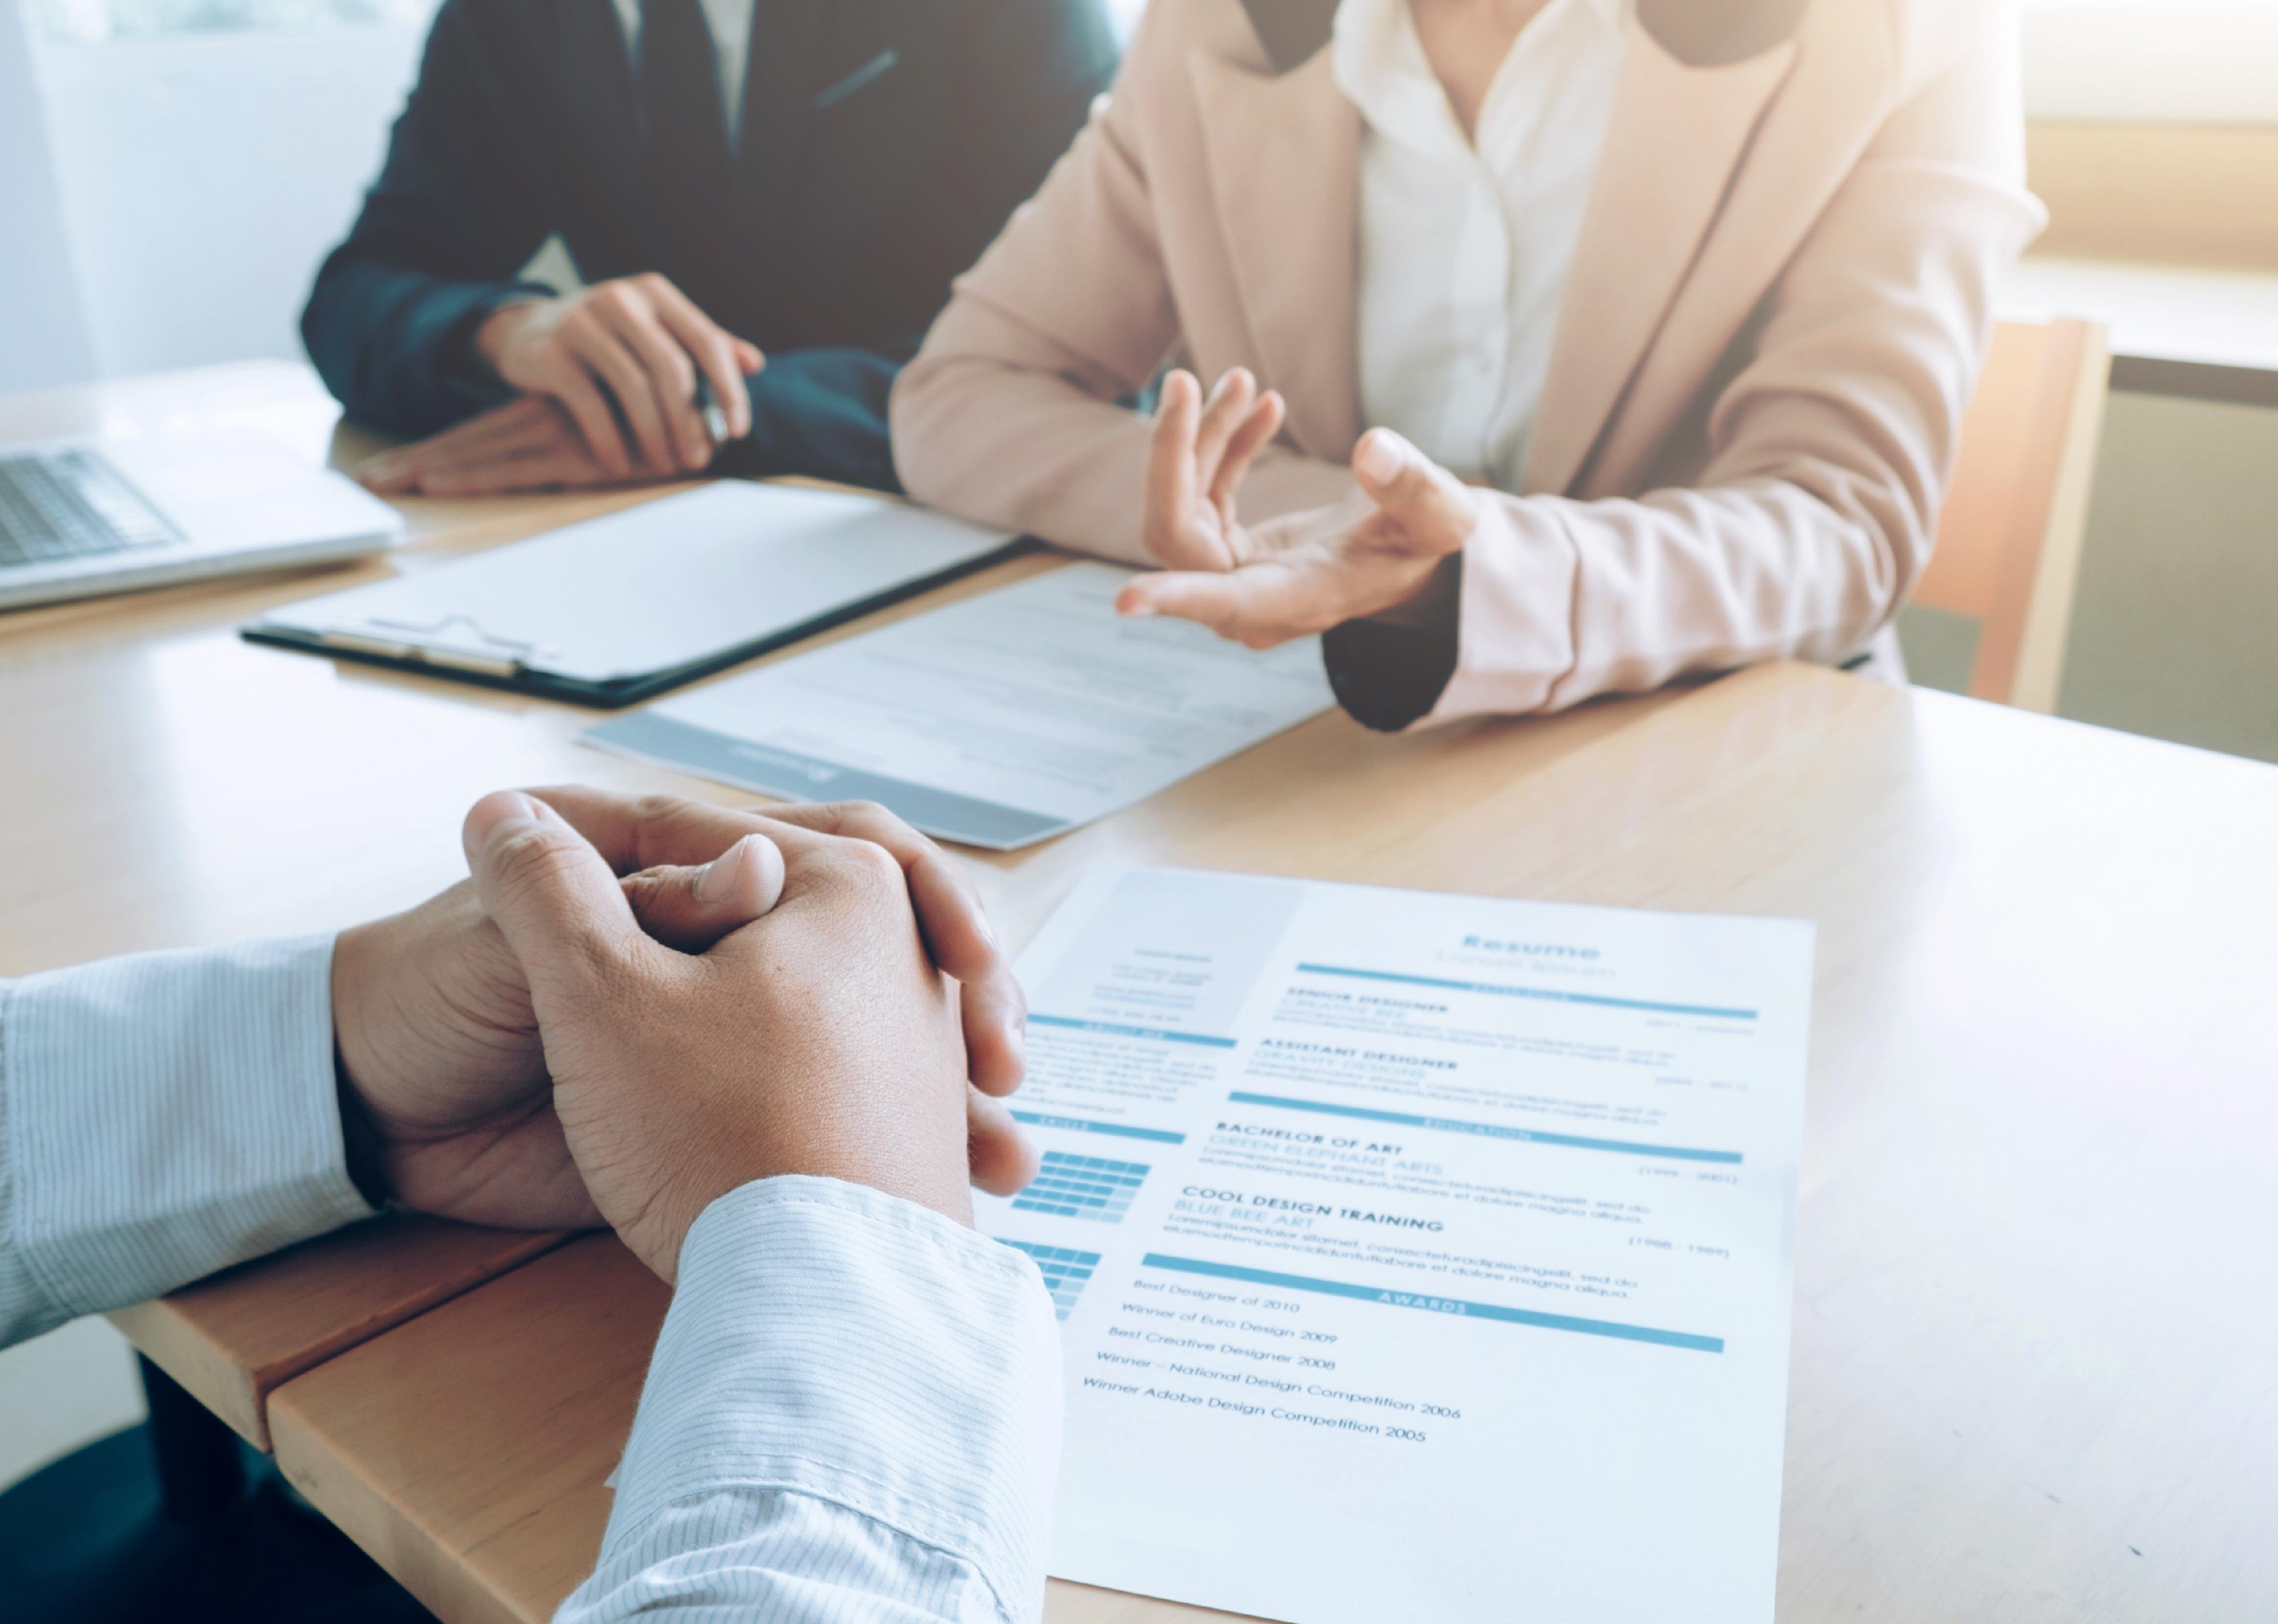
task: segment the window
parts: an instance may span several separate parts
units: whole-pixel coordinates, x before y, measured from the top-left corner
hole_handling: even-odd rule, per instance
[[[2278,0],[2024,0],[2024,78],[2028,112],[2036,118],[2244,125],[2278,123]]]
[[[2024,0],[2026,99],[2032,117],[2058,119],[2278,124],[2278,0]],[[439,0],[30,0],[39,34],[52,43],[80,43],[251,31],[294,31],[342,25],[424,26]],[[1118,31],[1128,37],[1147,0],[1104,0]]]
[[[33,0],[33,15],[41,36],[52,42],[96,44],[111,41],[192,34],[295,30],[340,24],[424,24],[438,0]]]

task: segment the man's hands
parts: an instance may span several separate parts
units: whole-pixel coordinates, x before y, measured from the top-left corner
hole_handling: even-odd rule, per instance
[[[875,844],[900,866],[918,928],[936,966],[961,984],[960,1009],[971,1081],[991,1096],[1011,1094],[1024,1076],[1025,997],[997,939],[977,891],[963,870],[933,842],[883,807],[862,802],[770,805],[762,812],[740,812],[667,795],[631,799],[577,786],[535,790],[534,797],[559,812],[619,873],[664,868],[703,860],[748,833],[764,833],[780,843],[786,831],[804,831]]]
[[[717,446],[693,400],[700,374],[732,440],[750,434],[753,422],[745,377],[763,368],[758,347],[725,332],[661,275],[646,273],[598,284],[570,295],[525,301],[498,309],[475,331],[475,348],[505,382],[524,392],[520,397],[428,438],[371,459],[356,471],[366,486],[384,495],[460,496],[676,478],[700,472],[710,464]]]
[[[641,1260],[670,1281],[687,1229],[712,1201],[752,1180],[797,1172],[861,1183],[970,1223],[964,1129],[967,1093],[956,995],[932,960],[911,904],[910,880],[891,853],[869,842],[785,826],[770,834],[786,865],[782,897],[767,917],[730,934],[699,957],[676,953],[646,936],[602,856],[551,806],[505,791],[477,804],[463,831],[477,890],[527,972],[566,1141],[600,1211]]]
[[[547,395],[523,395],[467,420],[435,436],[371,458],[355,470],[358,480],[377,494],[459,497],[520,491],[577,488],[620,483],[590,447],[567,408]]]
[[[646,273],[595,285],[573,294],[509,305],[492,314],[475,332],[475,347],[505,382],[526,393],[551,396],[567,408],[598,461],[617,479],[699,472],[711,460],[713,446],[692,401],[699,367],[736,439],[750,432],[752,418],[745,377],[760,370],[764,361],[758,347],[727,332],[661,275]],[[617,412],[633,433],[630,446],[620,431]]]
[[[1372,429],[1355,446],[1352,465],[1360,490],[1344,502],[1244,527],[1235,516],[1235,492],[1251,461],[1279,429],[1283,413],[1278,395],[1257,396],[1251,376],[1237,368],[1204,401],[1193,375],[1175,370],[1165,381],[1155,427],[1146,494],[1144,543],[1166,571],[1135,578],[1120,589],[1116,607],[1128,616],[1166,614],[1196,621],[1229,638],[1258,649],[1327,629],[1348,620],[1397,613],[1426,593],[1441,560],[1461,550],[1479,522],[1479,496],[1390,430]]]
[[[332,972],[338,1064],[381,1159],[378,1171],[403,1205],[470,1222],[529,1228],[578,1227],[600,1221],[562,1139],[524,972],[467,881],[401,915],[343,932],[336,942]],[[626,903],[646,931],[685,951],[696,951],[772,908],[780,894],[784,870],[779,852],[761,835],[730,845],[705,867],[658,867],[622,882]]]
[[[401,916],[342,934],[334,957],[335,1023],[344,1079],[355,1111],[370,1127],[392,1190],[407,1205],[470,1221],[539,1228],[592,1224],[600,1217],[565,1137],[524,968],[467,884]],[[976,1183],[1005,1193],[1021,1187],[1034,1172],[1033,1153],[995,1095],[1011,1092],[1021,1081],[1025,1004],[968,880],[936,846],[879,809],[860,805],[787,806],[763,817],[663,797],[633,800],[580,789],[537,791],[557,808],[537,815],[573,830],[616,888],[628,918],[673,957],[701,953],[724,934],[772,910],[785,892],[784,846],[827,837],[893,865],[932,960],[964,983],[952,1006],[962,1023],[972,1084],[965,1089],[967,1132],[949,1136]]]

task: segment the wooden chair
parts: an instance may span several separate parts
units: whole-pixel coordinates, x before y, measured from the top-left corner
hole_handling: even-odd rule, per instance
[[[1980,627],[1966,691],[1975,698],[2049,714],[2057,705],[2111,364],[2102,326],[2068,318],[2044,324],[2005,323],[1997,327],[1984,377],[1965,420],[1953,482],[1940,521],[1935,553],[1911,600],[1922,608],[1975,619]]]

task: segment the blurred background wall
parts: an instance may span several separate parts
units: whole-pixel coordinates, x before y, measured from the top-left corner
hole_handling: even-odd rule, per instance
[[[0,347],[0,390],[34,388],[92,376],[95,362],[64,217],[28,19],[12,0],[0,0],[0,222],[4,222],[10,247],[0,254],[0,310],[19,313],[7,325],[8,342]]]
[[[0,100],[15,112],[0,151],[10,220],[44,241],[54,228],[39,209],[19,214],[43,169],[64,216],[61,258],[75,268],[75,292],[50,269],[41,310],[78,299],[91,368],[105,377],[244,356],[298,355],[294,317],[317,260],[348,222],[410,79],[434,0],[0,0]],[[2278,274],[2278,4],[2262,0],[2027,0],[2025,67],[2035,182],[2054,217],[2042,255],[2221,267]],[[1145,0],[1111,0],[1127,29]],[[22,117],[34,75],[42,111]]]
[[[34,1],[41,68],[54,163],[98,374],[118,376],[250,356],[297,356],[296,314],[317,263],[345,230],[384,150],[386,133],[413,77],[430,8],[417,3],[344,21],[331,6],[289,12],[226,6],[120,9],[120,30],[107,34],[104,0]]]

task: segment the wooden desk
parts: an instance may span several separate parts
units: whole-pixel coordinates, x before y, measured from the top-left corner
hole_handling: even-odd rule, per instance
[[[2278,1254],[2268,1214],[2278,1080],[2278,771],[1822,672],[1768,667],[1691,694],[1390,742],[1326,717],[1089,830],[975,870],[1017,942],[1092,861],[1133,858],[1515,896],[1812,916],[1820,928],[1779,1602],[1783,1619],[2264,1620],[2278,1614],[2278,1548],[2264,1534],[2278,1485]],[[416,678],[376,675],[239,644],[230,629],[256,606],[317,589],[308,579],[211,586],[0,621],[0,973],[142,947],[327,926],[409,903],[456,874],[458,813],[484,789],[569,776],[744,798],[576,748],[585,713]],[[589,1564],[662,1296],[605,1237],[563,1246],[385,1328],[330,1309],[332,1345],[270,1400],[279,1457],[302,1489],[452,1621],[541,1618]],[[433,518],[407,563],[557,520],[575,504],[541,500]],[[1171,1620],[1189,1611],[1055,1584],[1048,1607],[1065,1624]],[[203,1286],[255,1318],[286,1295],[268,1276],[288,1258]],[[214,1336],[233,1382],[255,1367],[256,1349]],[[185,1376],[210,1405],[231,1402],[205,1370]],[[325,1276],[352,1297],[370,1274],[344,1265]]]
[[[350,566],[225,581],[0,615],[0,976],[132,951],[334,927],[406,907],[463,875],[458,821],[475,799],[497,787],[570,781],[675,790],[738,805],[759,797],[581,748],[575,736],[600,713],[450,682],[246,645],[234,629],[265,606],[435,561],[658,494],[639,491],[408,505],[415,541],[394,557]],[[1336,809],[1357,828],[1390,829],[1429,799],[1469,800],[1669,703],[1654,698],[1542,722],[1469,728],[1413,741],[1376,739],[1339,715],[1321,718],[1116,818],[1024,854],[975,859],[1000,927],[1019,940],[1093,862],[1158,858],[1229,820],[1261,817],[1294,799]],[[267,1447],[266,1395],[280,1382],[551,1247],[555,1239],[390,1219],[326,1238],[113,1317],[141,1349],[249,1440]],[[87,431],[128,435],[222,423],[267,433],[309,458],[355,459],[370,443],[335,427],[337,410],[304,368],[258,363],[0,401],[0,439]],[[831,635],[840,636],[1055,565],[1043,555],[1019,560]]]
[[[1194,834],[1157,855],[1206,865],[1586,902],[1808,916],[1819,922],[1811,1090],[1803,1175],[1779,1615],[1783,1620],[2266,1620],[2278,1615],[2278,1546],[2267,1535],[2278,1490],[2278,1268],[2268,1207],[2278,1135],[2277,771],[1930,694],[1907,695],[1828,673],[1780,667],[1728,679],[1538,771],[1380,823],[1304,796]],[[273,1403],[279,1459],[292,1481],[453,1624],[542,1620],[590,1567],[609,1506],[600,1482],[618,1455],[665,1300],[614,1241],[596,1237],[550,1255],[286,1384]],[[1059,1624],[1165,1624],[1195,1611],[1056,1582],[1046,1612]]]

